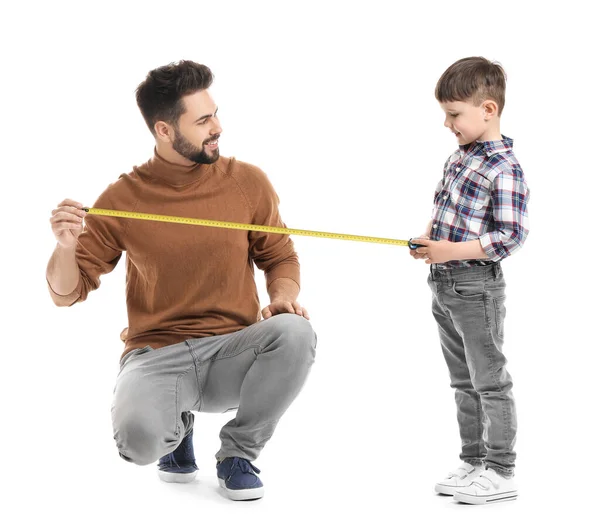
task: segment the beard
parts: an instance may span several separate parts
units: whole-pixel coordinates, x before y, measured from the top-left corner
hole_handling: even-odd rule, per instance
[[[204,145],[218,138],[220,135],[209,138],[203,142],[203,146],[199,149],[198,147],[191,143],[182,135],[177,127],[174,129],[175,133],[175,137],[172,145],[174,150],[183,157],[195,163],[204,164],[211,164],[216,162],[220,158],[219,149],[212,150],[210,153],[205,152]]]

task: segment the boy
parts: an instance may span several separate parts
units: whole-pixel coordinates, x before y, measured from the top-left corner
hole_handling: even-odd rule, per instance
[[[481,57],[469,57],[458,61],[447,69],[436,84],[435,95],[446,115],[444,124],[457,138],[460,148],[446,161],[443,177],[435,190],[433,214],[425,235],[412,241],[423,246],[410,251],[414,259],[425,259],[431,270],[428,282],[432,291],[432,310],[438,325],[443,353],[449,369],[451,385],[455,390],[459,428],[462,441],[461,464],[434,488],[436,492],[453,496],[456,501],[478,504],[517,498],[517,490],[514,481],[516,419],[511,377],[506,369],[506,359],[502,353],[505,291],[501,261],[523,246],[528,233],[527,205],[529,192],[522,170],[512,150],[513,140],[500,134],[500,120],[505,98],[505,74],[501,66]]]

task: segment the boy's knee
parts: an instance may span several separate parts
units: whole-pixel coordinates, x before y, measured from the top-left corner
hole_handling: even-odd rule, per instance
[[[469,377],[456,377],[451,375],[451,382],[450,384],[451,388],[458,390],[475,392],[475,390],[472,382]]]
[[[499,380],[489,377],[483,380],[475,381],[474,386],[481,398],[490,398],[507,394],[512,390],[513,384],[510,379],[503,380]]]

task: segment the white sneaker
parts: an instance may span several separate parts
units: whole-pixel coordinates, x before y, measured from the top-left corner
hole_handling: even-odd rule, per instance
[[[505,478],[492,469],[487,469],[478,476],[473,479],[472,483],[468,486],[457,489],[454,495],[454,500],[469,504],[484,504],[497,501],[512,500],[516,499],[517,495],[517,488],[513,478]]]
[[[484,469],[484,465],[474,466],[463,461],[456,470],[450,472],[445,479],[435,484],[435,492],[445,495],[454,495],[455,491],[459,488],[470,485],[474,478],[478,476]]]

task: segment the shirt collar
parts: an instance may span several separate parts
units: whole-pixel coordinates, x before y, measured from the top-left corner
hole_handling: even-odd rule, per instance
[[[505,135],[502,135],[502,140],[486,141],[478,141],[468,144],[459,146],[460,150],[464,153],[471,150],[473,153],[483,151],[488,157],[498,153],[510,150],[513,146],[513,140]]]

